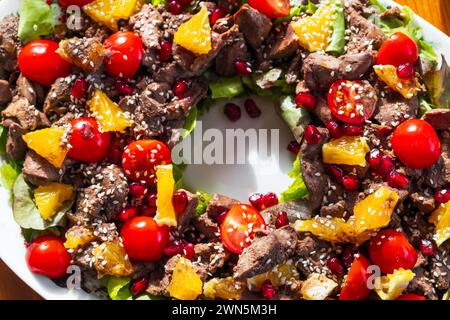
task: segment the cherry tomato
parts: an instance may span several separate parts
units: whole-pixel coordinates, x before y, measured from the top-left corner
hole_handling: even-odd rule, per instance
[[[156,169],[155,167],[159,165],[170,164],[171,162],[171,154],[169,148],[164,143],[157,140],[138,140],[140,141],[135,141],[129,144],[125,149],[122,156],[122,166],[127,177],[135,181],[150,184],[155,184],[156,177],[155,176]]]
[[[71,65],[60,56],[56,51],[59,47],[58,43],[48,40],[36,40],[28,43],[21,49],[18,58],[18,65],[21,72],[27,79],[34,81],[46,86],[50,86],[57,78],[68,76],[71,72]]]
[[[122,238],[125,249],[128,255],[132,260],[150,262],[158,261],[164,255],[164,250],[168,244],[169,240],[169,228],[166,226],[159,226],[152,217],[139,216],[128,220],[122,228],[120,234]]]
[[[373,97],[364,96],[366,93],[365,85],[360,81],[356,81],[338,80],[332,84],[328,93],[328,104],[333,115],[340,120],[347,123],[355,124],[359,124],[363,123],[370,118],[375,110],[377,100]]]
[[[420,295],[414,294],[404,294],[400,296],[395,300],[426,300],[426,298]]]
[[[403,33],[397,32],[388,38],[382,45],[378,53],[377,60],[377,64],[382,65],[393,65],[397,67],[408,63],[413,65],[417,63],[419,55],[419,51],[416,42]]]
[[[363,256],[359,254],[354,260],[351,266],[349,271],[344,285],[341,291],[340,295],[339,300],[363,300],[367,298],[371,290],[369,289],[368,282],[369,278],[371,275],[368,271],[368,269],[371,264],[369,260]]]
[[[237,254],[241,254],[244,249],[250,245],[254,237],[256,231],[261,230],[266,228],[266,224],[262,216],[253,206],[245,204],[240,204],[233,206],[225,216],[220,227],[222,244],[230,251]]]
[[[71,5],[75,5],[81,7],[85,5],[94,1],[95,0],[58,0],[58,2],[60,6],[65,8],[71,6]]]
[[[92,163],[99,162],[105,159],[108,154],[111,142],[110,132],[101,132],[97,121],[93,118],[82,117],[75,119],[71,122],[71,136],[69,142],[72,147],[68,153],[69,157],[75,160]]]
[[[105,58],[106,72],[112,76],[127,79],[132,79],[140,66],[143,54],[143,46],[141,38],[133,32],[125,31],[119,31],[108,38],[103,45],[110,50],[109,57]]]
[[[290,0],[248,0],[248,4],[254,8],[267,16],[272,19],[280,18],[286,16],[290,13]]]
[[[416,263],[417,259],[417,253],[413,246],[409,242],[406,236],[401,232],[391,229],[380,231],[374,238],[372,238],[369,244],[369,254],[371,259],[374,264],[378,265],[382,273],[389,274],[393,273],[397,269],[401,268],[406,269],[412,269]]]
[[[402,163],[411,168],[416,169],[422,169],[430,167],[439,160],[441,152],[441,143],[437,134],[433,127],[426,121],[418,119],[410,119],[399,125],[394,132],[391,140],[393,151]]]
[[[65,247],[63,242],[60,238],[52,236],[42,236],[33,241],[27,248],[26,259],[29,269],[34,273],[41,274],[53,279],[59,279],[66,275],[67,268],[69,267],[71,260],[71,256]]]

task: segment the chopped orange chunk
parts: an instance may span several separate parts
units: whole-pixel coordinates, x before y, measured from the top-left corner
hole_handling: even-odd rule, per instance
[[[140,10],[143,5],[148,1],[144,0],[115,0],[112,13],[112,17],[117,20],[127,20],[135,13]]]
[[[201,10],[188,21],[181,25],[175,34],[174,38],[174,42],[184,48],[198,55],[208,54],[212,50],[211,29],[208,11],[204,5]]]
[[[23,138],[29,148],[35,151],[39,155],[44,158],[50,163],[57,168],[61,168],[64,161],[68,152],[68,148],[63,145],[63,138],[65,134],[65,129],[58,127],[53,127],[30,132],[23,136]]]
[[[330,296],[334,290],[338,287],[338,283],[333,280],[328,278],[327,276],[323,274],[313,273],[304,281],[301,288],[301,292],[303,299],[308,300],[324,300]]]
[[[80,226],[76,225],[72,227],[65,233],[65,236],[66,240],[64,244],[66,248],[75,250],[91,242],[91,241],[95,239],[95,237],[92,230],[83,226]]]
[[[113,13],[115,8],[115,4],[117,0],[96,0],[82,7],[83,11],[93,20],[98,23],[104,25],[113,31],[118,31],[118,19],[113,18]]]
[[[53,217],[62,206],[64,202],[72,199],[74,190],[72,186],[64,184],[58,183],[51,183],[44,186],[40,186],[34,190],[34,195],[36,204],[41,215],[43,219],[47,220]]]
[[[417,77],[413,77],[412,79],[400,79],[397,74],[395,66],[389,65],[375,65],[374,69],[379,78],[389,87],[393,90],[399,92],[404,98],[408,99],[412,98],[425,89],[420,83]]]
[[[203,282],[197,274],[195,270],[190,261],[184,258],[180,258],[174,269],[171,282],[169,286],[168,291],[171,297],[181,300],[195,300],[198,296],[202,294],[203,290]]]
[[[210,299],[235,300],[240,299],[241,295],[246,288],[245,284],[237,281],[232,277],[225,278],[216,278],[212,279],[204,284],[203,291],[204,296]]]
[[[402,268],[396,270],[391,274],[389,274],[380,278],[380,286],[374,289],[382,300],[394,300],[399,297],[408,286],[411,280],[415,277],[415,273],[410,270],[406,270]]]
[[[255,276],[251,278],[247,279],[247,283],[249,290],[254,291],[260,291],[263,284],[265,280],[270,280],[272,284],[276,287],[278,287],[286,284],[286,281],[293,279],[299,279],[299,275],[294,264],[292,263],[285,263],[274,267],[271,271]]]
[[[70,39],[62,40],[59,44],[59,48],[57,52],[61,57],[70,63],[75,65],[80,68],[88,72],[94,72],[98,70],[103,62],[103,60],[105,53],[105,49],[102,44],[98,39],[94,38],[87,39],[81,40],[75,37]],[[81,41],[83,41],[84,47],[80,48]],[[81,50],[83,50],[83,54],[79,54]],[[74,50],[77,48],[78,52]]]
[[[434,235],[434,239],[439,247],[441,245],[445,242],[450,238],[450,202],[445,203],[441,205],[433,212],[429,218],[429,222],[435,225]]]
[[[333,164],[366,166],[366,155],[370,150],[366,140],[362,137],[357,137],[345,136],[338,139],[333,139],[328,143],[324,144],[322,149],[323,155],[323,159],[324,163]]]
[[[133,273],[133,268],[131,264],[123,246],[119,240],[104,242],[98,246],[93,248],[92,252],[94,259],[94,266],[98,273],[99,278],[108,275],[118,277],[128,276]]]
[[[160,225],[164,225],[172,227],[177,225],[177,218],[175,210],[172,202],[172,198],[175,191],[175,181],[173,175],[173,165],[161,165],[157,167],[156,173],[157,181],[157,212],[155,217],[155,221]]]

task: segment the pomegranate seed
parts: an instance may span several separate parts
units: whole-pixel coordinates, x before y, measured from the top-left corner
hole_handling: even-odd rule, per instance
[[[119,80],[115,82],[114,86],[116,90],[120,95],[124,95],[127,96],[133,94],[133,89],[129,84],[124,81]]]
[[[448,189],[443,189],[441,190],[437,190],[434,196],[435,199],[438,203],[443,204],[448,202],[449,200],[450,202],[450,190]]]
[[[342,184],[345,189],[351,191],[355,191],[360,187],[360,183],[357,177],[353,175],[346,175],[348,176],[344,176],[342,180]]]
[[[181,213],[184,212],[187,206],[188,202],[187,196],[186,192],[182,191],[177,191],[179,192],[175,192],[172,198],[172,201],[174,208],[177,213]]]
[[[177,0],[182,4],[180,5],[186,6],[190,5],[192,2],[192,0]]]
[[[382,158],[382,153],[377,149],[372,149],[368,156],[368,162],[370,166],[373,170],[378,172],[379,167],[380,169]]]
[[[165,62],[171,59],[172,55],[172,43],[168,41],[164,40],[163,40],[160,45],[161,49],[159,50],[158,57],[159,61],[164,62]]]
[[[210,25],[213,26],[214,26],[219,19],[224,17],[226,13],[225,9],[221,7],[215,7],[210,14]]]
[[[379,174],[385,178],[389,177],[390,173],[395,169],[393,161],[390,157],[386,155],[382,155],[381,158],[379,169]]]
[[[235,67],[238,74],[244,77],[246,77],[251,76],[253,72],[250,64],[247,62],[241,59],[237,59],[235,63]]]
[[[388,185],[394,188],[405,189],[409,186],[410,180],[403,174],[397,171],[392,171],[389,175],[387,179]]]
[[[138,209],[135,207],[131,207],[126,209],[125,209],[120,213],[118,218],[121,222],[125,222],[134,217],[137,216],[138,212]]]
[[[130,286],[130,292],[134,295],[132,296],[137,296],[141,294],[147,289],[149,284],[149,280],[147,276],[146,278],[145,276],[134,280],[133,280]]]
[[[216,221],[220,226],[223,222],[227,213],[229,212],[227,211],[225,211],[223,212],[217,216]]]
[[[73,97],[77,99],[82,99],[86,97],[88,90],[88,84],[86,80],[81,78],[77,78],[79,79],[76,79],[72,88],[71,95]]]
[[[108,160],[114,164],[119,165],[121,165],[122,161],[122,152],[119,147],[111,147],[108,154]]]
[[[184,245],[183,252],[183,256],[187,259],[192,260],[194,258],[195,254],[195,246],[193,244],[189,243],[185,243]]]
[[[305,129],[304,136],[305,141],[309,144],[318,144],[322,138],[322,135],[318,129],[313,125],[307,125]]]
[[[130,184],[129,185],[130,195],[137,199],[143,199],[146,193],[146,189],[145,185],[138,183],[132,183]]]
[[[347,247],[343,249],[342,257],[342,261],[343,265],[347,268],[350,268],[355,258],[356,250],[352,247]]]
[[[414,66],[412,64],[408,63],[401,65],[397,68],[397,75],[400,79],[405,80],[407,80],[413,78],[415,74]]]
[[[357,125],[344,123],[342,127],[343,133],[344,135],[349,136],[360,136],[363,134],[364,130],[362,125]]]
[[[174,0],[171,1],[170,0],[167,6],[168,10],[168,11],[174,15],[176,15],[180,14],[183,10],[183,6],[178,1]]]
[[[295,100],[297,107],[300,107],[308,109],[314,109],[317,103],[317,101],[316,99],[311,93],[307,92],[302,92],[298,94],[297,94],[295,98]]]
[[[343,275],[345,271],[340,261],[337,257],[330,257],[332,258],[328,259],[326,264],[332,273],[339,276],[339,275]]]
[[[154,217],[156,215],[156,211],[157,211],[156,207],[144,206],[143,206],[139,208],[140,214],[140,215],[148,217]]]
[[[239,106],[233,103],[227,103],[224,108],[224,112],[227,117],[232,121],[234,122],[240,119],[241,117],[241,110]]]
[[[330,174],[341,184],[344,177],[344,173],[342,169],[337,166],[333,165],[329,167],[329,170]]]
[[[279,202],[278,198],[276,194],[272,192],[269,192],[263,196],[263,202],[264,208],[268,208],[278,204]]]
[[[174,86],[173,90],[178,99],[182,99],[185,97],[188,90],[188,84],[183,80],[178,80]]]
[[[184,243],[181,241],[176,240],[172,242],[164,249],[164,254],[168,256],[174,256],[178,254],[182,254],[184,249]]]
[[[289,221],[288,216],[286,212],[283,211],[278,214],[278,215],[275,222],[275,227],[278,229],[289,224]]]
[[[259,107],[256,104],[254,100],[249,98],[244,102],[244,106],[248,114],[251,118],[256,118],[260,116],[261,115],[261,111]]]
[[[342,128],[340,124],[337,120],[333,119],[327,121],[326,126],[329,131],[331,136],[336,139],[337,139],[343,136]]]
[[[300,152],[301,146],[297,141],[292,141],[288,144],[287,149],[287,150],[291,152],[295,155],[296,155]]]
[[[157,193],[155,191],[151,191],[147,196],[147,205],[150,207],[156,207],[157,205]]]
[[[262,294],[265,299],[271,299],[276,295],[276,291],[273,285],[272,284],[271,280],[268,279],[264,281],[262,285]]]
[[[422,253],[425,257],[433,256],[435,255],[437,251],[437,247],[435,241],[423,238],[420,240],[419,247],[419,248]]]
[[[250,204],[254,207],[259,211],[263,209],[264,205],[263,198],[264,197],[263,195],[259,193],[255,193],[250,196],[249,199]]]

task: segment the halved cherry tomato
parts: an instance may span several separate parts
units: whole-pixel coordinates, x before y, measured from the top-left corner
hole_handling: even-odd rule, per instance
[[[378,265],[382,273],[389,274],[393,273],[397,269],[401,268],[406,269],[412,269],[415,265],[417,261],[417,253],[413,246],[409,242],[406,236],[402,232],[391,229],[381,231],[374,237],[370,240],[369,247],[369,252],[370,258],[374,264]]]
[[[94,1],[95,0],[58,0],[58,3],[60,6],[65,8],[71,6],[71,5],[75,5],[81,7],[85,5]]]
[[[137,261],[153,262],[159,260],[163,255],[166,247],[169,241],[169,228],[166,226],[159,226],[152,217],[139,216],[128,220],[122,228],[120,234],[122,238],[124,247],[130,259]]]
[[[18,58],[18,65],[21,72],[27,79],[34,81],[46,86],[50,86],[57,78],[68,76],[71,72],[71,65],[60,56],[56,51],[59,47],[58,43],[48,40],[36,40],[28,43],[21,49]]]
[[[394,132],[391,140],[393,151],[402,163],[411,168],[416,169],[422,169],[430,167],[439,160],[441,152],[441,143],[437,134],[433,127],[426,121],[419,119],[410,119],[399,125]]]
[[[65,247],[63,242],[60,238],[52,236],[42,236],[33,241],[27,248],[26,259],[29,269],[34,273],[41,274],[53,279],[58,279],[65,276],[71,261],[71,256]]]
[[[71,146],[71,148],[68,153],[69,157],[75,160],[92,163],[99,162],[105,159],[108,153],[110,147],[111,139],[109,132],[101,132],[97,121],[93,118],[82,117],[75,119],[71,122],[71,128],[72,128],[69,142]]]
[[[125,148],[122,157],[122,166],[127,177],[135,181],[150,184],[155,184],[156,178],[155,174],[156,170],[155,166],[169,164],[171,163],[171,153],[168,147],[164,143],[157,140],[139,140],[131,143]]]
[[[420,295],[414,294],[404,294],[402,295],[395,300],[426,300],[426,298]]]
[[[413,65],[417,63],[419,55],[419,51],[416,42],[403,33],[397,32],[388,38],[382,45],[378,53],[377,60],[377,64],[382,65],[392,65],[398,67],[405,64],[409,64]]]
[[[237,254],[241,254],[245,248],[249,246],[254,238],[255,232],[266,228],[266,224],[262,216],[253,206],[245,204],[239,204],[232,207],[225,216],[220,227],[221,237],[222,242],[227,249],[232,252]]]
[[[367,298],[371,290],[369,289],[368,282],[369,278],[371,275],[368,271],[368,269],[371,264],[369,260],[363,256],[359,254],[354,260],[351,266],[349,271],[345,282],[340,294],[339,300],[363,300]]]
[[[332,84],[328,93],[328,104],[333,115],[340,120],[347,123],[356,124],[361,124],[371,117],[375,109],[377,100],[374,92],[372,92],[372,96],[363,96],[367,94],[365,84],[360,81],[356,81],[338,80]]]
[[[140,66],[143,54],[143,46],[141,38],[136,33],[127,31],[119,31],[108,38],[104,43],[105,48],[110,49],[110,54],[105,58],[106,72],[112,76],[127,79],[132,79]]]
[[[290,0],[249,0],[248,3],[251,6],[267,16],[272,19],[280,18],[286,16],[290,13]]]

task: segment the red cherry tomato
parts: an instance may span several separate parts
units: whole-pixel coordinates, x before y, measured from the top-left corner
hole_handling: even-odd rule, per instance
[[[397,269],[401,268],[406,269],[412,269],[416,263],[417,259],[417,253],[413,246],[409,242],[405,235],[401,232],[391,229],[380,231],[375,237],[373,237],[369,244],[369,254],[371,259],[374,264],[378,265],[382,273],[389,274],[393,273]]]
[[[111,51],[109,55],[105,60],[106,72],[112,76],[127,79],[132,79],[140,66],[143,54],[143,46],[141,38],[133,32],[125,31],[119,31],[111,36],[105,41],[104,46]]]
[[[158,225],[152,217],[139,216],[128,220],[122,228],[120,234],[122,238],[125,249],[128,255],[132,260],[150,262],[158,261],[162,256],[169,241],[169,227]]]
[[[414,40],[413,40],[406,35],[400,32],[397,32],[388,38],[382,45],[378,53],[377,60],[377,64],[382,65],[393,65],[397,67],[408,63],[413,65],[417,63],[419,55],[418,47]]]
[[[400,296],[395,300],[426,300],[426,298],[420,295],[414,294],[404,294]]]
[[[286,16],[290,13],[290,0],[248,0],[248,4],[254,8],[267,16],[272,19],[280,18]]]
[[[371,264],[368,259],[361,255],[358,255],[354,260],[351,266],[349,271],[344,285],[341,291],[339,299],[342,300],[363,300],[367,298],[371,290],[369,289],[368,282],[369,278],[371,275],[368,271],[368,269]]]
[[[58,0],[58,2],[60,6],[65,8],[71,6],[71,5],[75,5],[81,7],[85,5],[94,1],[95,0]]]
[[[164,143],[157,140],[138,140],[140,141],[135,141],[129,144],[125,149],[122,156],[122,166],[127,176],[131,179],[135,181],[150,184],[155,184],[156,177],[155,176],[156,169],[155,167],[159,165],[170,164],[171,162],[171,154],[169,148]]]
[[[75,160],[92,163],[99,162],[105,159],[108,154],[111,142],[110,132],[102,132],[99,130],[99,126],[97,122],[94,118],[88,118],[84,117],[75,119],[71,123],[71,127],[72,127],[70,140],[69,142],[72,147],[68,153],[69,157]]]
[[[26,259],[29,269],[34,273],[41,274],[53,279],[59,279],[66,275],[67,268],[69,267],[71,260],[71,256],[65,247],[63,242],[60,238],[52,236],[42,236],[33,241],[27,248]]]
[[[394,132],[391,140],[393,151],[402,163],[411,168],[416,169],[422,169],[430,167],[439,160],[441,152],[441,143],[437,134],[433,127],[426,121],[418,119],[411,119],[404,122],[398,126]]]
[[[59,47],[58,43],[48,40],[36,40],[28,43],[21,49],[18,58],[18,65],[21,72],[27,79],[34,81],[46,86],[50,86],[57,78],[68,76],[71,72],[71,65],[60,56],[56,51]]]
[[[340,120],[347,123],[355,124],[359,124],[363,123],[370,118],[375,110],[376,102],[376,98],[363,97],[364,91],[364,84],[360,81],[356,81],[338,80],[332,84],[328,93],[328,104],[333,115]]]
[[[221,237],[222,242],[227,249],[232,252],[240,255],[244,249],[250,245],[254,237],[256,231],[261,230],[266,228],[266,224],[262,216],[253,206],[244,204],[240,204],[233,206],[225,216],[220,227]]]

